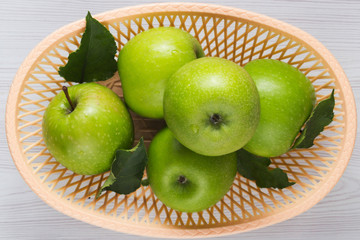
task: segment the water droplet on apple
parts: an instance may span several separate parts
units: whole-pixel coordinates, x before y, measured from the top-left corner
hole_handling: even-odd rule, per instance
[[[178,54],[178,51],[177,50],[173,50],[172,49],[171,54],[174,55]]]
[[[193,124],[192,123],[191,128],[193,132],[193,133],[197,134],[199,131],[199,127],[197,125]]]

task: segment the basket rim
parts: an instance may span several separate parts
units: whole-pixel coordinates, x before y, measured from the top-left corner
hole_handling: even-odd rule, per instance
[[[350,116],[346,118],[344,129],[343,149],[339,151],[337,161],[323,181],[304,198],[298,201],[294,206],[286,208],[274,214],[246,222],[226,226],[192,229],[159,227],[134,224],[118,219],[111,219],[98,212],[85,211],[68,201],[61,200],[55,192],[51,192],[33,173],[29,165],[24,161],[25,156],[20,146],[16,123],[18,100],[17,96],[24,89],[24,81],[37,59],[41,58],[48,48],[64,37],[77,31],[81,31],[85,26],[85,19],[73,22],[55,31],[40,42],[29,54],[21,65],[16,74],[10,89],[6,106],[5,126],[8,145],[13,160],[19,172],[29,186],[42,200],[55,209],[69,216],[97,226],[125,233],[155,237],[191,238],[198,237],[211,237],[231,234],[248,231],[283,221],[298,215],[309,209],[325,197],[336,184],[345,170],[355,144],[357,119],[354,95],[349,82],[343,70],[333,55],[317,40],[309,34],[298,28],[286,23],[264,15],[241,9],[213,4],[180,2],[171,2],[169,3],[160,3],[146,4],[117,9],[101,13],[93,16],[101,22],[133,16],[153,13],[186,12],[207,13],[236,18],[243,17],[252,22],[264,25],[305,42],[307,47],[323,59],[329,70],[341,84],[339,84],[344,102],[344,111]]]

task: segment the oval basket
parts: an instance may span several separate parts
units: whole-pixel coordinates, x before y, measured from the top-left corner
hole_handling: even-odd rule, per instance
[[[150,187],[142,187],[132,194],[120,195],[110,192],[103,193],[99,199],[95,200],[94,196],[108,175],[84,176],[75,174],[55,161],[46,148],[43,141],[41,127],[43,113],[50,100],[60,91],[63,84],[67,85],[57,72],[59,67],[65,64],[69,53],[77,48],[85,26],[84,20],[73,23],[58,30],[42,41],[29,55],[19,69],[12,84],[7,104],[6,115],[6,129],[10,152],[19,171],[32,190],[51,206],[59,211],[88,223],[117,231],[146,236],[187,238],[217,236],[247,231],[276,223],[293,217],[307,210],[323,198],[332,188],[340,178],[350,158],[354,144],[356,131],[356,114],[354,98],[348,81],[341,67],[328,50],[319,42],[308,34],[286,23],[258,14],[239,9],[214,5],[191,3],[163,3],[123,8],[94,16],[107,27],[115,37],[119,50],[135,35],[149,28],[161,26],[174,26],[186,30],[198,39],[207,55],[224,57],[242,66],[253,59],[262,58],[278,59],[296,67],[306,74],[315,87],[318,101],[328,97],[332,89],[335,89],[336,104],[334,120],[316,140],[315,145],[311,149],[296,150],[272,159],[272,167],[282,168],[296,184],[283,190],[273,189],[260,189],[251,181],[237,175],[231,188],[224,198],[211,208],[197,213],[182,213],[171,209],[162,204],[152,192]],[[159,129],[165,126],[163,121],[142,118],[133,114],[137,140],[143,135],[147,145]],[[122,96],[120,79],[116,75],[103,83]]]

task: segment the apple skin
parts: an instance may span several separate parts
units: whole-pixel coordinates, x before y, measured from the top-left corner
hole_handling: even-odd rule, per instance
[[[109,170],[113,160],[116,148],[126,149],[130,148],[133,142],[133,122],[127,109],[121,99],[111,90],[103,86],[96,83],[85,83],[72,86],[68,88],[70,98],[75,106],[75,110],[71,112],[71,108],[65,96],[64,92],[61,92],[52,99],[44,114],[42,126],[43,135],[45,143],[49,151],[57,161],[77,174],[88,175],[98,174]]]
[[[295,138],[303,125],[310,115],[314,106],[316,101],[314,87],[304,74],[296,68],[286,63],[277,60],[265,59],[261,59],[252,61],[245,65],[245,69],[253,79],[257,87],[259,93],[261,110],[260,121],[255,133],[251,140],[245,145],[244,149],[256,155],[266,157],[274,157],[286,153],[291,147]]]
[[[247,72],[240,66],[228,60],[214,57],[208,57],[195,60],[185,65],[176,72],[168,81],[165,89],[164,98],[164,112],[165,120],[168,126],[180,143],[195,152],[203,155],[212,156],[219,156],[233,152],[243,147],[250,139],[254,133],[258,123],[260,113],[259,98],[255,84]],[[211,116],[216,116],[221,118],[221,123],[214,123]]]
[[[236,154],[233,153],[222,156],[213,157],[200,155],[186,148],[177,141],[169,129],[165,128],[156,135],[149,148],[149,158],[147,168],[147,174],[151,188],[155,195],[167,206],[178,211],[185,212],[197,212],[208,208],[217,203],[229,190],[234,180],[236,173]],[[187,180],[183,184],[178,180],[182,176]]]
[[[183,65],[197,58],[205,56],[201,46],[193,36],[183,30],[172,27],[162,27],[150,29],[137,35],[128,42],[120,51],[118,61],[118,70],[122,84],[125,102],[132,110],[143,117],[154,118],[158,119],[163,118],[163,96],[165,84],[169,77]]]

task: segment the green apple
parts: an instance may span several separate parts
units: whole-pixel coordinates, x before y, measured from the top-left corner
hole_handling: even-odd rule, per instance
[[[248,142],[244,148],[255,155],[267,157],[275,157],[287,152],[293,144],[294,140],[304,123],[308,118],[311,113],[315,103],[315,94],[313,86],[307,77],[300,71],[296,68],[286,63],[277,60],[265,59],[250,61],[245,68],[255,82],[259,93],[261,109],[260,122],[252,139]]]
[[[227,154],[235,151],[243,147],[250,139],[254,133],[258,123],[260,113],[259,98],[255,84],[247,72],[240,66],[226,59],[212,57],[196,59],[182,67],[168,80],[165,90],[164,97],[164,114],[166,123],[177,139],[185,146],[195,152],[203,155],[216,156]]]
[[[132,146],[133,138],[133,125],[131,117],[127,109],[122,101],[114,92],[107,88],[96,83],[85,83],[72,86],[68,88],[68,95],[70,99],[71,105],[67,99],[65,92],[61,92],[52,99],[44,114],[42,125],[43,136],[46,145],[49,151],[59,163],[76,173],[89,175],[98,174],[103,172],[109,170],[117,148],[127,149]]]
[[[196,39],[188,33],[180,29],[172,27],[152,28],[137,35],[128,42],[120,51],[118,61],[118,69],[122,85],[125,101],[133,111],[142,116],[152,118],[163,118],[163,96],[165,83],[172,74],[185,64],[197,58],[204,56],[204,52]]]
[[[167,206],[179,211],[186,212],[196,212],[201,211],[210,207],[220,200],[229,190],[236,174],[236,153],[213,157],[200,155],[186,148],[177,141],[169,129],[165,128],[156,135],[149,147],[149,158],[147,168],[147,174],[151,188],[155,195]]]

